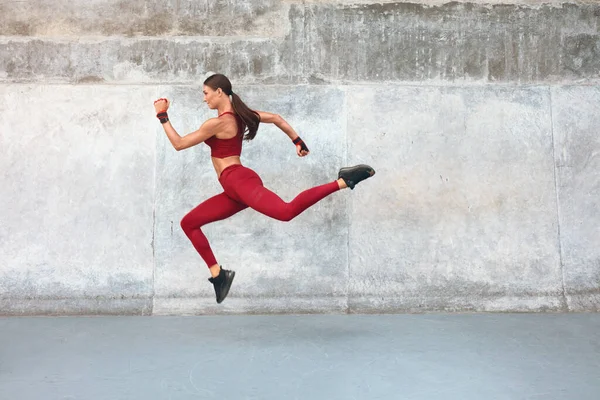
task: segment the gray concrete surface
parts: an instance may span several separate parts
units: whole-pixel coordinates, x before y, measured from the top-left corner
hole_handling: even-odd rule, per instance
[[[364,2],[349,4],[336,2],[214,1],[141,1],[127,2],[112,0],[95,1],[83,7],[81,3],[56,0],[37,0],[33,2],[6,2],[0,7],[0,81],[38,82],[41,77],[57,82],[156,83],[195,83],[208,71],[217,71],[234,76],[239,83],[265,82],[286,84],[311,83],[412,81],[423,82],[514,82],[525,83],[562,82],[566,80],[598,80],[600,67],[598,23],[600,6],[596,4],[547,4],[543,5],[450,3],[433,5],[429,4]]]
[[[504,400],[597,400],[600,389],[600,316],[596,314],[540,314],[496,315],[247,316],[155,317],[124,317],[0,318],[0,398],[30,400],[84,399],[88,400],[169,399],[317,399]]]
[[[564,267],[565,287],[571,310],[600,310],[600,226],[598,219],[600,208],[600,136],[597,131],[600,124],[600,115],[597,108],[600,103],[600,88],[570,87],[563,90],[553,90],[553,110],[555,130],[555,140],[557,187],[560,209],[559,217],[560,221],[562,257]],[[586,101],[580,102],[583,97]]]
[[[351,163],[371,163],[378,159],[379,178],[369,182],[371,190],[362,190],[351,197],[350,250],[350,307],[359,310],[395,308],[400,304],[409,309],[504,309],[507,296],[511,298],[511,306],[520,309],[561,308],[562,285],[556,217],[556,203],[550,105],[550,94],[546,88],[393,88],[385,88],[357,88],[349,94],[348,121],[348,152]]]
[[[600,145],[594,135],[598,91],[597,87],[450,87],[366,86],[242,87],[238,90],[249,103],[284,115],[309,143],[313,153],[303,160],[296,157],[287,137],[272,126],[264,126],[254,142],[244,146],[244,162],[259,172],[268,186],[288,200],[304,188],[334,179],[338,166],[366,162],[375,166],[379,174],[353,191],[337,193],[287,224],[269,219],[250,210],[205,228],[220,264],[238,271],[237,281],[226,303],[216,306],[203,263],[179,228],[179,220],[196,204],[222,190],[211,170],[207,146],[175,153],[152,118],[151,99],[163,93],[173,98],[171,118],[179,132],[190,132],[212,114],[202,105],[196,89],[183,86],[136,87],[123,110],[118,99],[131,88],[10,85],[0,88],[6,100],[2,117],[10,134],[3,136],[9,156],[2,159],[4,175],[0,253],[6,262],[1,268],[2,313],[122,313],[357,312],[438,310],[529,311],[598,309],[598,189],[593,161]],[[566,158],[581,159],[578,171],[562,167]],[[47,108],[31,122],[29,111]],[[106,109],[110,117],[104,120],[99,109]],[[581,110],[575,98],[587,104]]]
[[[597,134],[599,103],[598,3],[588,2],[540,4],[536,1],[493,4],[428,1],[420,3],[349,1],[94,1],[39,0],[0,3],[0,302],[0,314],[184,314],[321,312],[326,313],[452,311],[600,311],[600,181],[597,177],[600,144]],[[336,193],[289,223],[274,221],[247,210],[226,221],[204,227],[220,263],[239,272],[228,301],[216,306],[204,264],[178,226],[181,219],[195,204],[220,191],[205,145],[175,153],[154,116],[152,101],[161,95],[172,99],[171,120],[182,135],[196,129],[212,113],[202,104],[200,86],[205,76],[216,71],[230,75],[235,89],[251,107],[282,114],[309,144],[311,156],[299,160],[286,136],[271,126],[262,126],[255,141],[244,146],[243,162],[259,172],[267,186],[288,200],[305,188],[334,179],[340,166],[364,162],[374,165],[377,175],[351,192]]]
[[[67,86],[19,85],[5,85],[0,87],[2,122],[3,127],[0,135],[2,183],[0,191],[0,309],[2,313],[25,312],[31,308],[30,301],[35,299],[37,312],[67,312],[74,307],[60,304],[65,300],[77,298],[88,304],[96,303],[99,310],[113,309],[129,313],[144,313],[151,308],[153,289],[153,227],[155,145],[153,121],[147,119],[147,100],[157,91],[149,88],[140,88],[134,92],[125,87],[78,86],[76,90]]]

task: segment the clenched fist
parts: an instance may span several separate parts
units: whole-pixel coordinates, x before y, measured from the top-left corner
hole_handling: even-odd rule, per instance
[[[164,111],[166,111],[169,107],[170,103],[168,99],[164,98],[160,98],[155,101],[154,102],[155,111],[158,113]]]

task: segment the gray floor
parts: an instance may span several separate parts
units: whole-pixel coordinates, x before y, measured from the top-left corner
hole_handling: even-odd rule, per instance
[[[328,399],[486,399],[553,399],[600,400],[600,314],[489,314],[485,315],[351,315],[167,317],[122,317],[0,318],[0,400],[54,399]]]

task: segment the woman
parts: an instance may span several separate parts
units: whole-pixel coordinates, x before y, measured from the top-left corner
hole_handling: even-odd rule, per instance
[[[169,120],[167,112],[170,102],[162,97],[154,102],[155,109],[170,142],[177,151],[183,150],[203,142],[211,148],[211,159],[220,183],[225,191],[208,199],[189,212],[181,221],[181,227],[207,265],[212,276],[209,280],[214,286],[217,303],[221,303],[227,295],[235,275],[234,271],[222,269],[216,260],[201,227],[209,223],[227,218],[249,207],[270,217],[283,221],[289,221],[323,198],[341,189],[349,187],[353,189],[357,183],[372,176],[375,172],[371,167],[364,165],[340,169],[337,180],[304,191],[289,203],[284,202],[279,196],[264,187],[260,177],[252,170],[243,166],[240,160],[242,140],[252,140],[255,136],[260,123],[273,123],[289,136],[295,145],[298,156],[303,157],[309,154],[307,146],[288,123],[279,115],[266,112],[254,111],[247,107],[237,95],[233,93],[231,83],[225,75],[215,74],[206,79],[203,86],[204,100],[210,109],[218,110],[218,117],[207,120],[198,130],[182,137],[176,132]]]

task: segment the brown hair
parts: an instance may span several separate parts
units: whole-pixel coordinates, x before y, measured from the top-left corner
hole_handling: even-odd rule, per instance
[[[204,85],[211,87],[214,90],[221,88],[224,93],[229,96],[232,96],[232,105],[235,112],[241,119],[244,125],[242,130],[247,133],[244,138],[246,140],[252,140],[256,135],[260,121],[260,116],[254,111],[249,108],[240,98],[237,94],[233,93],[231,83],[227,77],[221,74],[213,74],[204,81]]]

